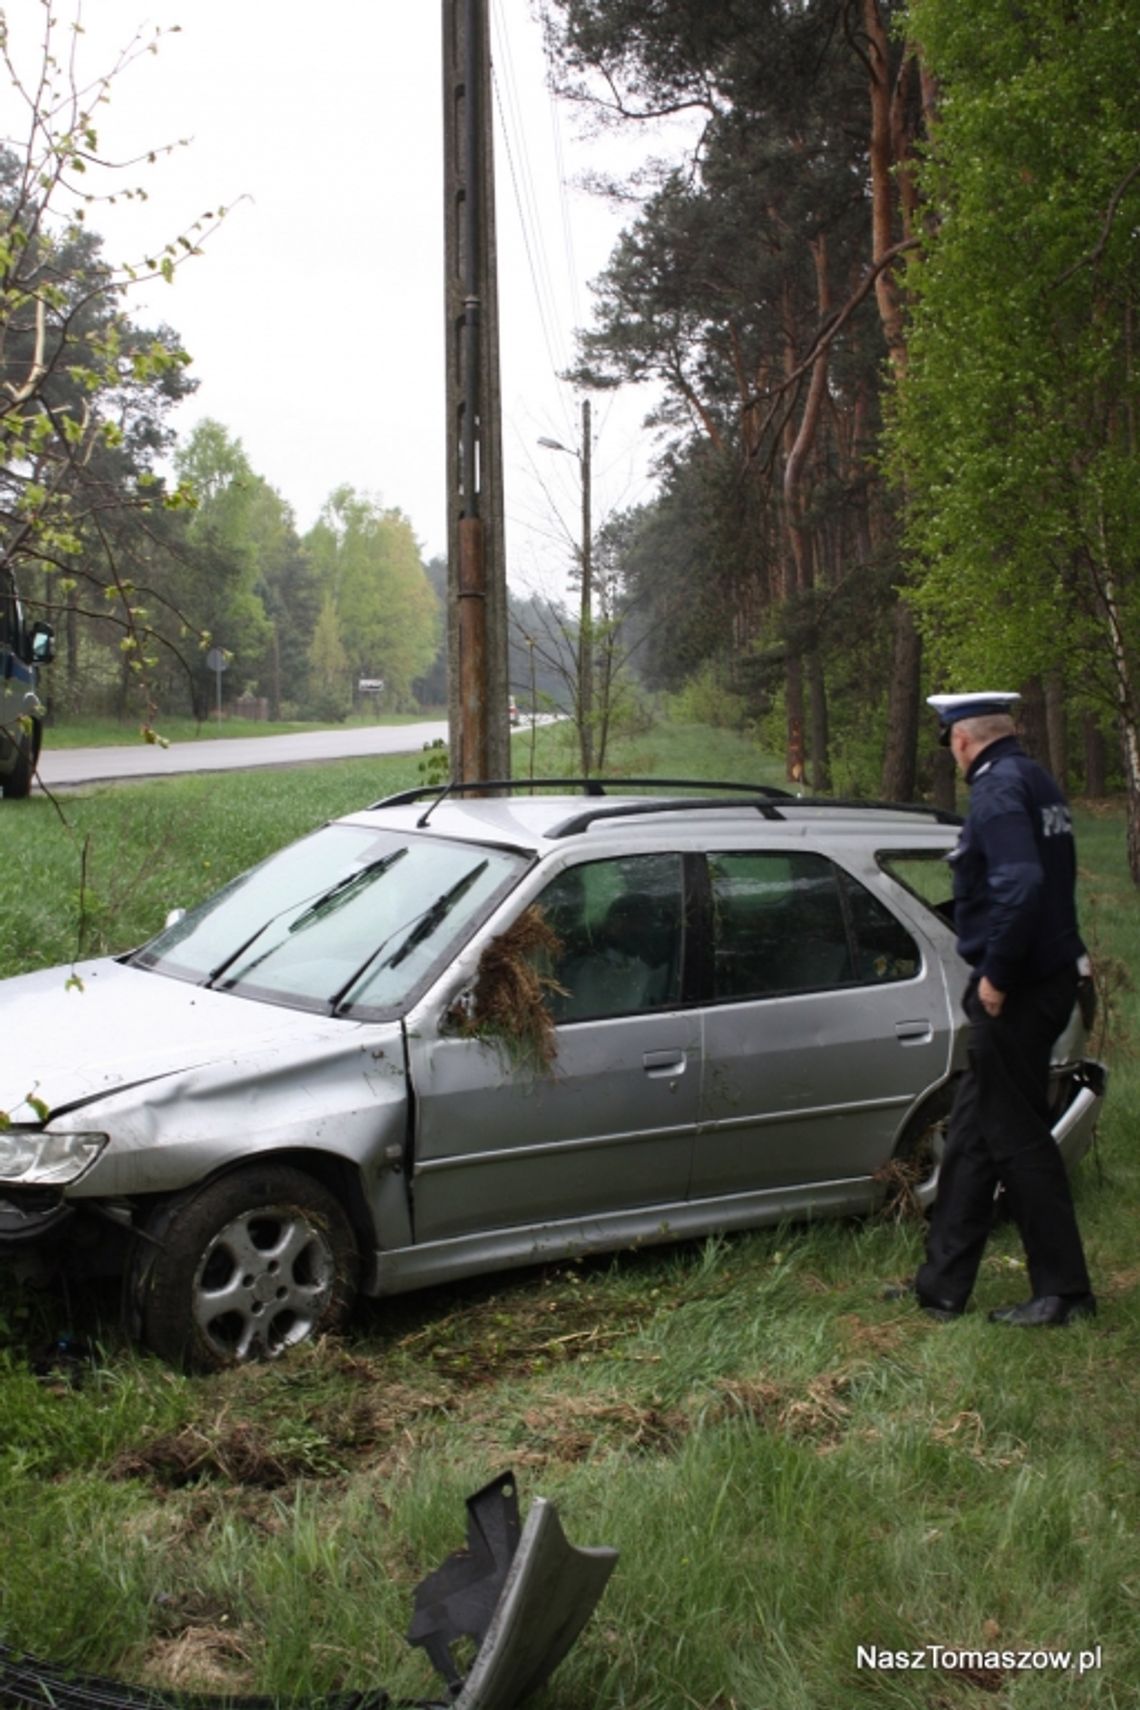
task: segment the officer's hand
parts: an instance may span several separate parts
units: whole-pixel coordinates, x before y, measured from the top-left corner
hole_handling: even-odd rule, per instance
[[[996,1017],[1001,1014],[1005,1000],[1006,994],[995,987],[986,976],[981,976],[978,987],[978,997],[983,1007],[991,1017]]]

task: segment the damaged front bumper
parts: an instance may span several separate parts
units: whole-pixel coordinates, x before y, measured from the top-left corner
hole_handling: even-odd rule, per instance
[[[1095,1059],[1085,1059],[1076,1065],[1064,1078],[1064,1107],[1053,1121],[1052,1132],[1068,1169],[1072,1169],[1087,1152],[1093,1141],[1108,1083],[1108,1069]]]

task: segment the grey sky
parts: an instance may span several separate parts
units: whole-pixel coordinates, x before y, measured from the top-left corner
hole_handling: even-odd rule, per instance
[[[444,516],[440,5],[430,0],[85,0],[80,61],[87,72],[103,71],[136,32],[182,26],[124,74],[98,124],[103,152],[119,158],[186,137],[192,144],[124,179],[146,185],[148,202],[90,211],[112,261],[154,250],[220,202],[231,210],[202,257],[181,268],[173,286],[150,286],[134,300],[139,317],[168,319],[192,353],[200,390],[179,415],[181,432],[209,414],[241,438],[252,463],[290,502],[304,530],[333,486],[346,481],[408,514],[427,555],[445,549]],[[557,583],[578,526],[578,470],[574,459],[535,447],[540,435],[577,444],[577,400],[554,376],[572,357],[572,327],[590,314],[587,281],[603,267],[620,225],[612,210],[571,186],[582,170],[615,164],[616,138],[585,142],[577,114],[557,107],[548,94],[540,31],[528,0],[492,0],[492,43],[499,122],[497,160],[508,561],[514,583]],[[646,497],[650,444],[639,424],[650,400],[638,393],[595,401],[597,513]],[[39,6],[7,7],[16,52],[24,66],[35,59]],[[4,134],[14,135],[12,95],[0,97]],[[649,145],[624,145],[627,165]],[[69,0],[57,0],[62,22],[72,16]]]

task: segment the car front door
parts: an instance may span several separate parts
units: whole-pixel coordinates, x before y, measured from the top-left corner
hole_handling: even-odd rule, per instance
[[[555,1053],[547,1066],[502,1030],[481,1028],[477,1017],[495,1007],[493,991],[472,992],[469,1024],[451,1005],[434,1014],[427,1005],[409,1019],[407,1032],[415,1131],[412,1191],[416,1242],[442,1240],[497,1228],[596,1218],[634,1208],[682,1202],[687,1191],[697,1117],[701,1060],[701,1014],[680,1008],[685,940],[681,855],[658,853],[583,863],[565,868],[529,905],[554,932],[557,943],[533,964],[551,980],[546,996]],[[509,929],[498,933],[484,953],[477,982],[505,978],[501,950],[511,943]]]
[[[693,1198],[865,1177],[885,1163],[907,1106],[948,1071],[952,1039],[950,1009],[941,968],[878,897],[821,853],[778,851],[717,854],[708,863],[712,942],[712,1001],[705,1014],[706,1070],[692,1185]]]

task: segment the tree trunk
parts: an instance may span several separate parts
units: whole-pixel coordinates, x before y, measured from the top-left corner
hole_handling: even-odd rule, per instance
[[[1134,884],[1140,885],[1140,736],[1135,723],[1121,719],[1121,734],[1127,797],[1127,851],[1129,871]]]
[[[1022,684],[1021,703],[1017,711],[1020,740],[1027,753],[1040,764],[1049,766],[1049,740],[1044,691],[1040,678],[1035,677]]]
[[[881,794],[885,800],[908,802],[914,799],[916,783],[916,752],[920,694],[921,640],[909,605],[900,597],[895,608],[891,672],[888,703],[888,724],[882,776]]]
[[[811,783],[813,792],[823,794],[831,790],[831,780],[829,756],[829,728],[826,683],[822,658],[817,650],[813,650],[808,659],[811,726]]]
[[[896,172],[905,170],[905,162],[897,153],[901,141],[892,124],[892,72],[889,34],[879,11],[878,0],[863,0],[863,25],[869,45],[868,62],[871,122],[869,155],[872,193],[872,260],[877,265],[895,241]],[[893,267],[884,267],[875,278],[875,296],[892,369],[897,379],[905,368],[906,354],[905,334],[898,282]]]
[[[1107,768],[1106,745],[1103,732],[1095,715],[1086,711],[1082,716],[1082,726],[1084,749],[1084,794],[1093,799],[1102,799],[1107,793]]]
[[[73,714],[78,711],[80,695],[80,676],[78,602],[77,592],[73,590],[68,593],[65,614],[66,661],[66,703],[68,712]]]
[[[788,540],[786,598],[795,603],[811,590],[812,583],[811,540],[805,521],[804,473],[817,430],[826,393],[829,351],[826,344],[813,364],[804,411],[793,437],[790,423],[785,438],[790,439],[783,479],[784,517]],[[789,643],[787,688],[788,692],[787,774],[790,781],[802,782],[805,775],[803,661],[796,644]],[[830,308],[826,241],[822,236],[810,244],[815,269],[817,308],[822,319]],[[785,359],[790,371],[795,357],[794,321],[789,304],[785,301]],[[814,702],[813,698],[813,753],[814,749]]]
[[[956,765],[949,749],[939,746],[933,752],[931,766],[933,806],[941,812],[957,812]]]
[[[1134,884],[1140,886],[1140,703],[1134,676],[1133,658],[1126,640],[1125,624],[1114,577],[1107,567],[1110,561],[1104,540],[1100,567],[1094,567],[1096,592],[1107,634],[1111,664],[1114,696],[1116,701],[1127,797],[1127,850],[1130,875]]]
[[[805,776],[803,658],[789,645],[785,669],[787,725],[787,759],[786,774],[789,782],[803,784]]]
[[[1049,767],[1062,789],[1067,789],[1069,771],[1067,733],[1063,684],[1058,673],[1051,673],[1045,683],[1045,707],[1049,762]]]

